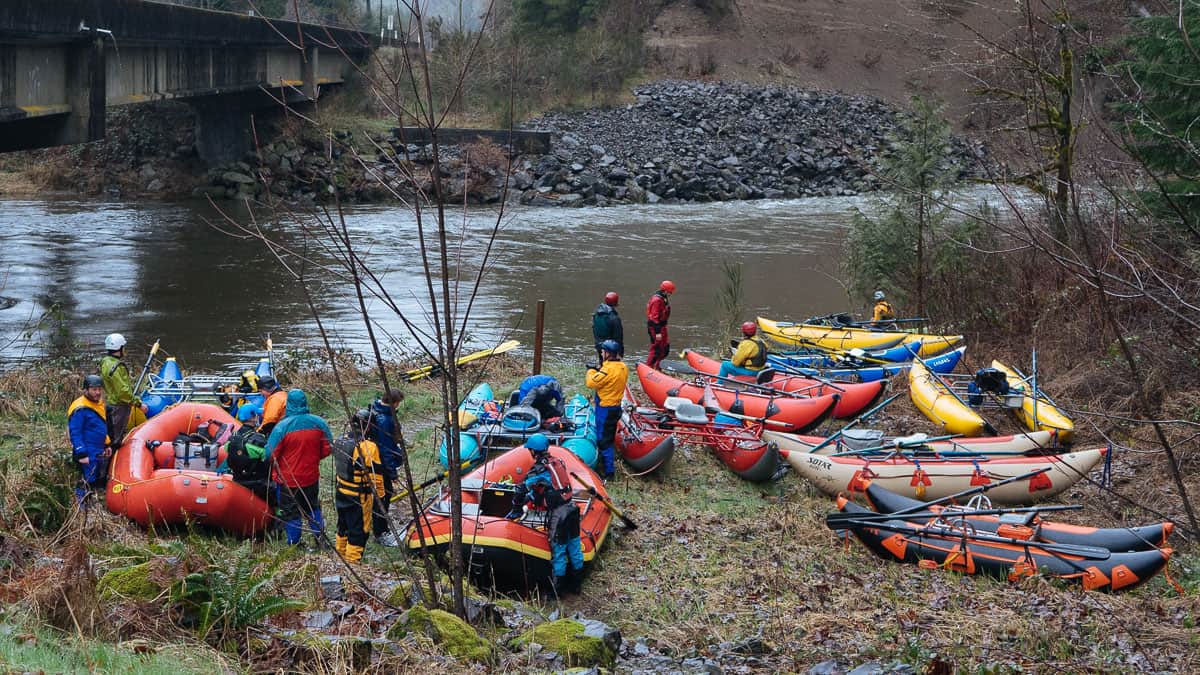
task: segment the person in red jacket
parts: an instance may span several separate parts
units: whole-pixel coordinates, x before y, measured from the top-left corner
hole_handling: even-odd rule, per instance
[[[670,309],[669,296],[675,292],[675,285],[672,281],[664,280],[657,291],[651,295],[646,307],[647,327],[650,342],[649,353],[645,364],[657,369],[660,363],[669,353],[670,348],[667,324],[670,316]]]
[[[283,524],[288,544],[297,545],[302,537],[302,518],[307,521],[319,547],[324,544],[324,526],[319,497],[320,461],[331,454],[333,440],[331,430],[323,419],[310,413],[305,393],[299,389],[292,389],[287,393],[286,416],[273,429],[267,441],[265,456],[272,466],[272,477],[277,486],[277,514]]]

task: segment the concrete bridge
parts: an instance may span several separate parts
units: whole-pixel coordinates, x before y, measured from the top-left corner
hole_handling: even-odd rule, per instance
[[[213,163],[237,157],[247,149],[248,112],[280,104],[278,98],[294,104],[317,99],[323,86],[342,84],[372,47],[370,36],[356,31],[134,0],[1,0],[0,5],[0,152],[101,140],[105,134],[105,107],[169,99],[184,99],[197,113],[197,149],[203,158]]]

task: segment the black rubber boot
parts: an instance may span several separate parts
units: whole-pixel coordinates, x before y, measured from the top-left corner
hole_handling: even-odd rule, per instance
[[[567,577],[561,576],[555,576],[551,578],[551,586],[556,598],[562,598],[567,592]]]
[[[568,572],[566,579],[565,593],[580,595],[583,575],[582,570],[576,570],[573,569]]]

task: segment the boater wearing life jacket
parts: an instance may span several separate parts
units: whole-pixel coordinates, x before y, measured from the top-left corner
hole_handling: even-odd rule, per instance
[[[893,308],[886,299],[883,291],[875,291],[874,296],[875,304],[873,310],[872,322],[877,322],[890,321],[895,319],[895,313]]]
[[[512,520],[522,519],[524,507],[548,512],[548,540],[551,551],[552,581],[556,593],[578,592],[584,563],[580,534],[580,513],[572,498],[573,494],[569,473],[564,463],[551,455],[549,440],[544,434],[536,433],[528,438],[525,444],[535,462],[513,497],[513,508],[505,517]]]
[[[646,306],[647,329],[650,341],[649,353],[645,364],[657,369],[660,363],[670,353],[670,341],[668,331],[668,323],[671,311],[669,296],[675,292],[676,286],[672,281],[664,280],[657,291],[650,298]]]
[[[749,321],[742,324],[741,330],[744,336],[731,359],[722,362],[719,373],[719,377],[730,377],[734,375],[757,376],[767,364],[768,349],[762,338],[757,336],[757,327],[755,323]]]

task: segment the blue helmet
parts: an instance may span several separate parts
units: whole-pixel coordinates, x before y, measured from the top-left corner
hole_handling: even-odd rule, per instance
[[[549,439],[543,433],[534,433],[525,441],[525,446],[535,458],[540,455],[548,453],[550,445]]]
[[[237,411],[237,420],[241,422],[247,422],[254,418],[262,415],[263,411],[263,407],[253,402],[248,402],[241,405]]]
[[[618,354],[620,351],[620,344],[615,340],[611,339],[603,340],[600,345],[601,350],[614,354]]]

